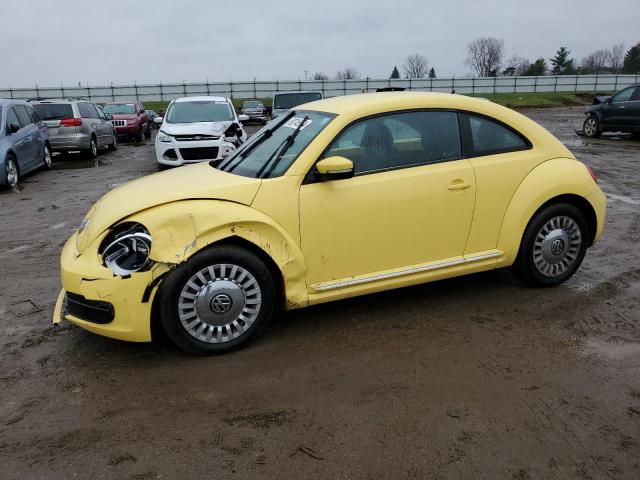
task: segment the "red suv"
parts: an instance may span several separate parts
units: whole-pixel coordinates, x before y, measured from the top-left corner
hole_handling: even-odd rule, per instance
[[[147,113],[142,103],[137,101],[119,101],[107,103],[104,107],[103,111],[112,115],[112,121],[118,136],[132,138],[137,142],[142,141],[143,134],[146,139],[151,138],[151,124]]]

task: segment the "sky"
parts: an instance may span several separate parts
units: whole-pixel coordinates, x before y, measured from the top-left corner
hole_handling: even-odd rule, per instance
[[[567,46],[577,60],[596,50],[623,43],[626,48],[640,42],[640,0],[610,0],[605,4],[591,0],[454,0],[422,1],[417,0],[369,1],[325,0],[318,2],[283,0],[230,2],[187,0],[150,0],[135,3],[128,0],[24,0],[19,2],[4,0],[1,10],[0,49],[0,86],[20,87],[88,84],[94,85],[179,82],[305,79],[305,75],[320,71],[331,77],[346,66],[355,67],[363,77],[387,78],[396,64],[402,73],[403,60],[410,54],[419,53],[426,56],[439,77],[464,76],[471,72],[464,64],[468,43],[478,37],[489,36],[504,39],[506,59],[515,54],[534,60],[541,56],[548,60],[560,46]]]

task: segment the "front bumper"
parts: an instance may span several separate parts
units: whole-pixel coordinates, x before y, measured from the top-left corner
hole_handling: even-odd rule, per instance
[[[151,308],[156,291],[150,287],[158,276],[168,271],[158,263],[149,271],[134,273],[128,278],[114,276],[110,270],[102,265],[96,249],[91,247],[81,254],[76,251],[76,235],[74,234],[64,246],[61,257],[61,276],[63,288],[58,298],[53,317],[53,323],[58,323],[62,320],[67,320],[93,333],[121,340],[141,342],[151,341]],[[80,317],[82,309],[72,309],[67,306],[67,292],[83,297],[87,304],[98,306],[103,305],[111,305],[110,320],[89,313],[85,319]]]
[[[235,146],[222,140],[178,141],[174,139],[169,143],[156,140],[155,145],[156,160],[160,164],[170,166],[178,166],[186,164],[197,163],[214,160],[220,160],[225,158],[235,150]]]
[[[132,137],[138,134],[140,130],[139,126],[135,124],[130,125],[120,126],[114,127],[117,135],[120,137]]]

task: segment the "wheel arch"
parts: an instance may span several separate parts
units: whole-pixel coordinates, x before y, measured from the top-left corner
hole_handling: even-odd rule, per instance
[[[497,248],[505,253],[499,262],[499,266],[510,266],[516,259],[525,230],[536,214],[550,205],[560,203],[568,203],[581,210],[587,219],[589,230],[589,246],[595,242],[601,230],[606,204],[606,200],[583,164],[575,159],[558,158],[544,162],[527,175],[514,194],[504,217],[498,238]]]

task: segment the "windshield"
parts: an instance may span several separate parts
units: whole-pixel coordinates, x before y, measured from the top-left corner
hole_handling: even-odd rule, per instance
[[[116,114],[135,114],[135,108],[134,104],[108,104],[104,106],[103,110],[105,113]]]
[[[32,104],[33,107],[43,120],[57,120],[67,118],[73,118],[74,116],[71,104]]]
[[[322,96],[320,92],[300,92],[302,93],[297,93],[275,94],[273,102],[273,109],[290,109],[306,103],[322,99]]]
[[[220,101],[205,101],[176,102],[172,104],[167,114],[166,119],[167,123],[182,123],[205,122],[230,121],[235,119],[228,102]]]
[[[285,116],[277,117],[255,134],[253,138],[239,149],[220,166],[220,170],[248,177],[257,178],[273,178],[283,175],[294,162],[298,156],[329,123],[336,115],[321,112],[307,111],[297,111]]]
[[[243,107],[244,108],[263,108],[263,104],[261,102],[253,101],[251,102],[244,102]]]

